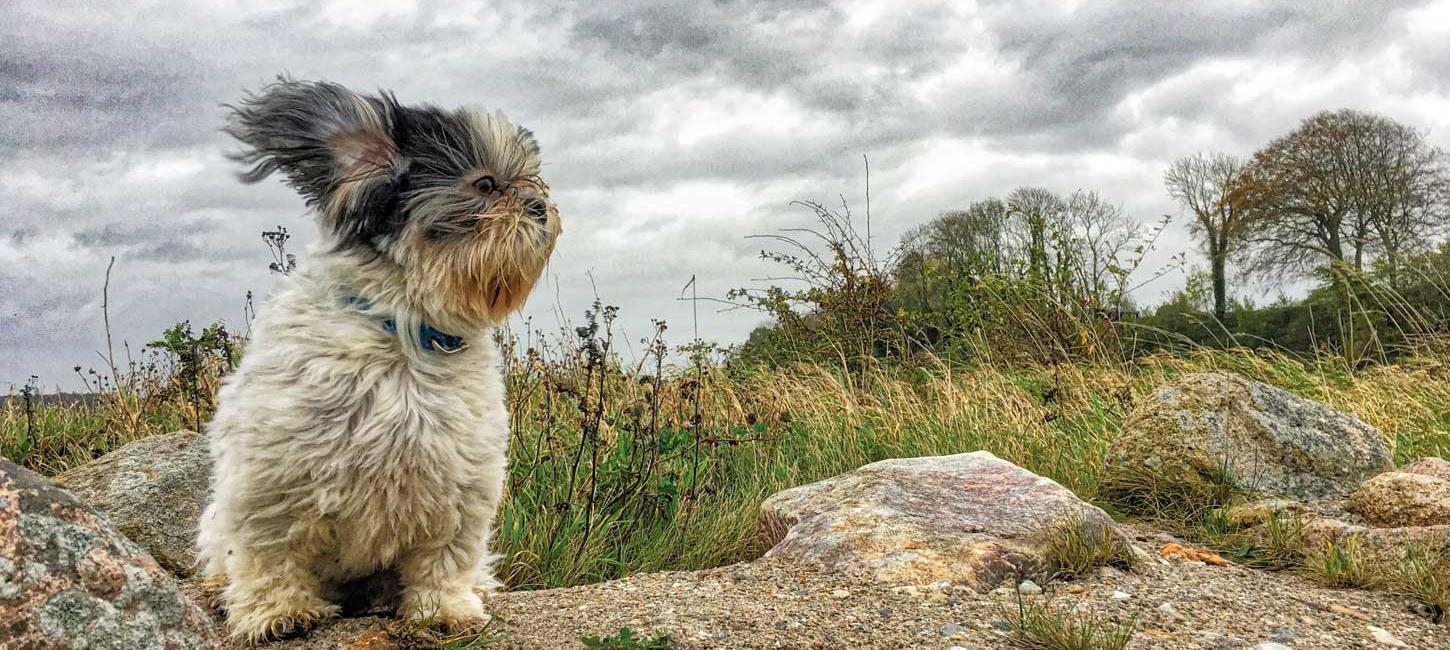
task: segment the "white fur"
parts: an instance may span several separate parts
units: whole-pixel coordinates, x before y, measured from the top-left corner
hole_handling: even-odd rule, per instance
[[[431,319],[406,303],[398,268],[390,262],[316,248],[309,255],[307,269],[286,279],[286,287],[263,306],[240,367],[220,391],[218,412],[207,427],[214,465],[213,500],[200,521],[200,559],[207,574],[227,576],[226,605],[233,635],[256,641],[335,614],[338,607],[326,599],[326,584],[396,567],[404,585],[400,616],[464,624],[485,614],[475,587],[496,587],[488,545],[505,478],[508,420],[497,348],[487,327],[449,333],[465,336],[471,348],[452,356],[419,348],[416,324]],[[368,312],[349,301],[355,295],[372,302]],[[397,320],[397,334],[384,330],[383,317]]]

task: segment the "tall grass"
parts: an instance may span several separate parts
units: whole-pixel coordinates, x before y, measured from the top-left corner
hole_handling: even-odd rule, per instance
[[[501,571],[509,586],[524,588],[580,584],[651,570],[704,568],[753,557],[762,551],[756,513],[761,500],[780,490],[832,476],[881,459],[985,450],[1059,482],[1086,499],[1108,505],[1099,490],[1101,457],[1127,412],[1165,381],[1195,371],[1224,370],[1249,376],[1354,413],[1388,434],[1400,463],[1427,455],[1450,456],[1450,386],[1443,362],[1421,357],[1356,373],[1330,357],[1306,362],[1274,354],[1199,350],[1183,356],[1153,355],[1125,363],[957,367],[932,361],[905,368],[866,360],[851,368],[804,364],[775,368],[739,368],[712,358],[704,347],[690,347],[682,358],[664,345],[662,328],[649,339],[642,359],[626,360],[617,353],[610,326],[614,310],[601,307],[565,337],[503,338],[512,427],[509,491],[498,522],[497,547],[507,558]],[[122,374],[123,389],[108,388],[89,401],[39,404],[32,416],[14,396],[0,407],[0,453],[45,474],[55,474],[141,436],[190,426],[212,403],[209,395],[195,401],[193,386],[176,382],[177,373],[138,367]],[[224,373],[226,363],[217,360],[201,372]],[[197,384],[212,392],[214,380]]]

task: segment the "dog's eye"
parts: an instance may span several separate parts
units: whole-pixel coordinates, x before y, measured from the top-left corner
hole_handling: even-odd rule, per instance
[[[486,195],[494,193],[497,188],[495,179],[491,176],[484,175],[473,182],[473,186],[480,192]]]

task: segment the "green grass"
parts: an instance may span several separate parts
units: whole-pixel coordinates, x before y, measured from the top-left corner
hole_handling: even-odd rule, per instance
[[[1135,633],[1135,621],[1115,622],[1098,615],[1073,612],[1062,608],[1056,608],[1044,603],[1026,603],[1019,595],[1016,610],[1007,614],[1008,640],[1015,646],[1032,650],[1121,650],[1127,646]]]
[[[602,637],[592,636],[582,638],[581,642],[591,650],[670,650],[674,647],[671,639],[668,634],[660,633],[648,638],[636,636],[635,632],[626,626],[620,629],[618,633]]]

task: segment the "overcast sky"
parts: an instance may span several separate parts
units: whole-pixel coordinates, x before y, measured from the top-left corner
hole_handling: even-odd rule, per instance
[[[537,326],[556,327],[555,309],[577,319],[597,292],[622,308],[620,323],[637,348],[651,318],[666,318],[677,343],[691,332],[689,304],[675,300],[693,273],[702,296],[717,297],[771,271],[757,259],[761,243],[744,236],[803,224],[810,217],[792,199],[863,202],[862,154],[870,155],[873,225],[878,250],[891,247],[903,231],[949,209],[1026,184],[1067,192],[1093,188],[1144,223],[1178,211],[1163,193],[1160,174],[1170,160],[1204,149],[1245,155],[1315,111],[1348,107],[1377,111],[1429,132],[1431,142],[1450,149],[1450,2],[1221,2],[1211,3],[1079,2],[579,2],[131,1],[3,0],[0,4],[0,390],[35,373],[46,387],[80,388],[71,366],[93,366],[103,345],[100,299],[107,260],[114,255],[110,316],[116,340],[137,349],[171,322],[224,320],[240,330],[246,291],[265,296],[274,285],[260,231],[281,224],[291,231],[299,254],[316,229],[298,197],[275,180],[246,187],[236,180],[219,105],[285,71],[303,79],[328,78],[359,89],[391,88],[402,101],[499,108],[537,134],[566,229],[546,275],[527,308]],[[737,343],[761,318],[701,306],[701,336]],[[1153,273],[1192,245],[1179,218],[1144,268]],[[1138,292],[1150,304],[1183,280],[1176,272]]]

